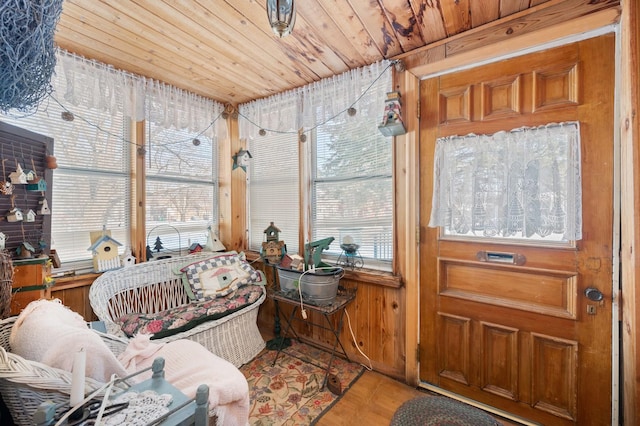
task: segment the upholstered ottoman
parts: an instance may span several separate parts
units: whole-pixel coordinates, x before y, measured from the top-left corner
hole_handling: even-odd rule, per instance
[[[436,396],[425,396],[415,398],[404,403],[396,410],[389,426],[440,426],[444,425],[451,426],[498,426],[502,424],[488,414],[481,410],[458,401],[449,398]]]

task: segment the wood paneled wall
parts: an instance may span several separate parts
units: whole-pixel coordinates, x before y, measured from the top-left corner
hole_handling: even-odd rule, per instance
[[[356,298],[347,307],[340,334],[340,340],[350,358],[365,365],[370,365],[376,370],[404,381],[407,355],[405,351],[404,341],[406,308],[405,307],[405,291],[398,278],[387,274],[379,276],[358,272],[346,271],[345,277],[341,279],[340,285],[356,291]],[[299,320],[293,322],[296,332],[301,338],[331,350],[335,340],[330,330],[306,324],[297,311],[296,316]],[[261,329],[273,330],[276,312],[274,302],[269,298],[260,308],[258,321]],[[283,331],[293,306],[280,303],[280,324]],[[274,282],[273,271],[271,267],[264,268],[259,261],[253,265],[262,269],[267,277],[268,288],[273,288]],[[321,314],[309,310],[308,323],[327,324]],[[339,319],[337,314],[329,317],[336,328]]]
[[[60,299],[63,304],[71,308],[72,310],[81,314],[86,321],[94,321],[98,320],[90,305],[89,298],[89,290],[92,283],[100,274],[89,274],[77,277],[68,277],[56,279],[54,285],[51,289],[51,298],[56,299]]]

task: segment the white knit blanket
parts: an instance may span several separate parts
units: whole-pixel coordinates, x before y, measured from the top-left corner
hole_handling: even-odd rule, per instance
[[[59,299],[49,300],[42,299],[29,303],[22,311],[16,320],[12,328],[9,341],[12,352],[26,359],[39,362],[58,369],[71,372],[75,353],[83,349],[86,353],[86,376],[102,382],[108,382],[113,374],[122,377],[127,374],[124,368],[100,337],[93,331],[89,329],[82,316],[63,305]]]
[[[150,367],[156,357],[163,357],[165,361],[165,379],[190,398],[194,398],[199,385],[206,384],[209,388],[209,396],[210,416],[215,415],[217,419],[217,426],[243,426],[248,424],[249,411],[250,407],[248,384],[243,374],[231,363],[213,354],[201,345],[189,340],[178,340],[166,343],[157,344],[150,341],[150,336],[140,334],[133,338],[126,349],[119,357],[120,362],[131,373]],[[135,380],[142,381],[151,377],[151,371],[135,376]]]

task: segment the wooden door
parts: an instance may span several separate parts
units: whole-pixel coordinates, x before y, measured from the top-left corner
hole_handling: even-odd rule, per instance
[[[420,381],[531,421],[549,425],[607,425],[611,423],[612,256],[613,248],[614,80],[614,35],[607,35],[577,43],[421,81],[420,157],[421,163],[421,268]],[[579,121],[581,140],[583,239],[562,247],[509,241],[444,238],[440,229],[428,227],[433,184],[433,164],[436,139],[441,136],[476,134],[492,134],[498,131],[565,121]],[[477,254],[482,252],[513,253],[527,260],[521,265],[480,261]],[[585,296],[586,288],[595,288],[603,294],[603,301],[592,301]]]

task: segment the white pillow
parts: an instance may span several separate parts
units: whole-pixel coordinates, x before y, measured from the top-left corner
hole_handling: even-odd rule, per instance
[[[228,253],[215,256],[192,263],[181,268],[187,279],[196,300],[200,300],[206,297],[223,297],[233,292],[242,286],[252,283],[260,283],[262,280],[260,273],[244,260],[241,255]]]

